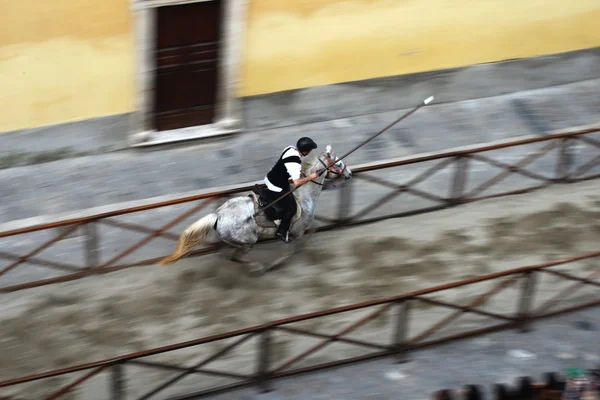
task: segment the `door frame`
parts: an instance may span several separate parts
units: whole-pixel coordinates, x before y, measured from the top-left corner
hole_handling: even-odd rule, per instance
[[[218,65],[218,77],[214,123],[158,132],[153,125],[153,113],[154,109],[153,98],[155,75],[155,40],[157,7],[195,3],[214,0],[129,0],[133,15],[135,56],[134,83],[135,91],[134,100],[135,109],[130,118],[128,140],[130,146],[135,147],[156,145],[233,134],[241,131],[243,125],[241,99],[236,95],[240,90],[243,35],[245,31],[248,0],[222,0],[221,43]]]

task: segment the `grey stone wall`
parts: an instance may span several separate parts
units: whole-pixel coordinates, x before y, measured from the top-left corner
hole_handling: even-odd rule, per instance
[[[585,50],[525,59],[518,59],[495,63],[483,64],[460,68],[381,78],[294,90],[246,98],[244,104],[244,121],[247,130],[256,130],[317,122],[362,115],[378,113],[412,107],[431,95],[435,95],[437,104],[490,97],[511,93],[537,89],[593,79],[600,78],[600,47]]]
[[[260,136],[278,136],[291,126],[297,126],[301,131],[303,125],[361,116],[368,116],[412,107],[432,94],[436,96],[435,104],[439,104],[490,97],[600,78],[600,47],[584,50],[540,57],[477,65],[461,68],[343,83],[248,97],[244,99],[244,131],[249,132],[265,131]],[[130,114],[121,114],[106,117],[4,133],[0,134],[0,168],[30,164],[126,149]]]

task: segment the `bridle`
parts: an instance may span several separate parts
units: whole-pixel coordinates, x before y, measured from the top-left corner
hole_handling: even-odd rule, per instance
[[[327,164],[325,163],[319,158],[318,157],[319,162],[323,165],[328,172],[329,173],[333,173],[337,175],[341,178],[343,175],[347,167],[348,166],[344,164],[343,168],[341,169],[335,164],[339,161],[339,157],[335,156],[335,160],[331,160],[331,159],[328,155],[324,156],[326,157]],[[328,165],[326,165],[329,164],[329,168]]]
[[[317,159],[323,166],[327,170],[327,174],[332,173],[338,175],[338,178],[335,178],[334,180],[342,178],[344,173],[348,166],[344,164],[343,168],[338,167],[336,164],[339,160],[339,159],[336,155],[334,161],[327,155],[325,155],[325,162],[318,156]],[[322,186],[325,184],[316,182],[311,180],[312,183]],[[306,176],[303,172],[302,175],[304,177]],[[329,168],[328,166],[329,163]]]

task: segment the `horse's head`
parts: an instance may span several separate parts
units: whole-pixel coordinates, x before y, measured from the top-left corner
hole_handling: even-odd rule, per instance
[[[321,154],[318,158],[319,164],[318,166],[322,168],[329,167],[325,175],[325,180],[328,181],[327,187],[331,186],[335,187],[348,180],[352,177],[352,170],[340,159],[336,155],[333,151],[331,145],[326,145],[326,151]]]

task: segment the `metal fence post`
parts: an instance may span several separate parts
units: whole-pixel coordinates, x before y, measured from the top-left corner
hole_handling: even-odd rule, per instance
[[[124,386],[125,381],[123,364],[119,362],[115,364],[111,367],[112,383],[112,400],[125,400],[125,384]]]
[[[98,239],[97,224],[93,221],[85,224],[86,236],[85,242],[86,248],[86,268],[90,269],[99,266],[99,254]]]
[[[452,185],[450,188],[450,199],[449,199],[452,204],[461,204],[464,200],[464,192],[468,175],[469,157],[466,155],[461,155],[457,157],[453,176]]]
[[[350,214],[351,209],[353,192],[352,188],[352,184],[353,180],[352,179],[341,185],[339,193],[339,203],[338,216],[337,223],[340,224],[344,223]]]
[[[395,363],[404,363],[409,361],[407,343],[409,323],[410,305],[410,300],[403,300],[397,305],[398,312],[397,312],[395,329],[393,336],[393,342],[392,346],[395,350]]]
[[[531,308],[533,300],[535,285],[535,271],[528,271],[524,273],[521,294],[519,301],[517,316],[518,331],[521,333],[525,333],[532,330],[530,325],[531,313]]]
[[[261,332],[259,343],[259,350],[258,371],[257,378],[260,390],[263,393],[269,392],[273,390],[270,383],[270,371],[269,373],[271,350],[271,328],[267,328]]]
[[[555,179],[565,183],[570,183],[570,172],[572,167],[574,163],[573,155],[571,151],[571,139],[567,137],[562,139],[559,152],[558,163],[556,170],[556,174]]]

